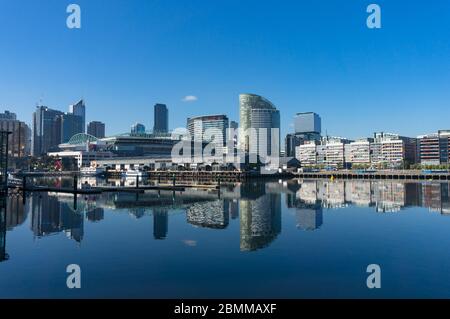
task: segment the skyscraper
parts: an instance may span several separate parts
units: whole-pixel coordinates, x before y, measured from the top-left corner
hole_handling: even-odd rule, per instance
[[[155,104],[154,109],[154,127],[153,129],[154,133],[167,133],[168,131],[168,109],[166,105],[164,104]]]
[[[60,116],[61,126],[61,143],[65,143],[69,141],[71,138],[73,136],[80,133],[83,133],[83,120],[81,116],[78,116],[71,113],[66,113]]]
[[[39,156],[47,153],[51,149],[58,146],[61,142],[61,117],[64,113],[63,112],[51,109],[45,106],[37,106],[36,110],[33,114],[32,151],[32,156]]]
[[[228,117],[225,115],[203,115],[205,116],[200,116],[188,118],[187,123],[187,128],[192,139],[199,142],[212,142],[212,136],[208,136],[207,131],[212,132],[214,129],[220,136],[215,135],[214,137],[223,141],[222,146],[225,145],[226,131],[229,125],[228,122]]]
[[[280,140],[279,141],[280,118],[279,112],[271,102],[260,96],[252,94],[240,94],[240,121],[241,131],[239,135],[239,146],[241,150],[247,153],[250,153],[270,156],[279,154]],[[272,136],[272,129],[278,129],[277,136]]]
[[[105,124],[102,122],[97,121],[93,121],[89,123],[88,124],[87,129],[87,133],[95,137],[100,138],[104,138],[105,136]]]
[[[135,123],[135,124],[131,126],[131,133],[134,134],[144,134],[146,130],[145,126],[143,124],[139,123]]]
[[[69,106],[69,112],[77,116],[80,116],[82,119],[82,132],[83,134],[86,130],[86,120],[85,122],[86,114],[86,107],[83,99],[81,99],[81,100],[74,104]]]
[[[11,133],[8,138],[8,155],[11,157],[22,157],[30,154],[30,147],[31,131],[27,124],[18,120],[15,113],[12,113],[8,111],[3,112],[5,113],[0,113],[0,131],[12,132]]]

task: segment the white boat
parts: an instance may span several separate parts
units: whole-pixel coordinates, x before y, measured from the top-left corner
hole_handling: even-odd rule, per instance
[[[125,177],[147,177],[148,175],[148,173],[143,171],[138,170],[134,170],[132,169],[130,170],[129,170],[122,172],[122,176]]]
[[[100,167],[82,167],[80,170],[80,175],[83,176],[100,176],[105,174],[105,169]]]

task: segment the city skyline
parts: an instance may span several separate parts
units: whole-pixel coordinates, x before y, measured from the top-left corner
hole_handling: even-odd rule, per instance
[[[323,116],[323,132],[355,139],[371,135],[373,131],[398,132],[406,136],[416,136],[447,128],[450,94],[446,88],[449,78],[448,45],[439,39],[448,38],[450,3],[439,1],[432,7],[414,3],[403,4],[380,1],[383,12],[383,29],[370,31],[365,25],[366,3],[334,1],[326,4],[304,4],[288,2],[285,7],[273,7],[270,2],[262,4],[250,1],[243,4],[232,1],[225,4],[204,3],[203,7],[167,2],[135,2],[125,9],[113,0],[106,11],[100,3],[79,1],[83,14],[83,27],[76,31],[65,28],[65,4],[28,4],[29,10],[21,10],[19,2],[7,3],[0,14],[2,26],[0,36],[11,45],[0,53],[0,66],[6,82],[0,86],[0,105],[18,114],[18,118],[30,125],[32,111],[38,101],[54,109],[65,109],[68,101],[75,101],[82,96],[89,106],[86,122],[104,118],[105,111],[109,112],[106,120],[110,135],[128,131],[130,125],[145,116],[145,127],[152,127],[152,104],[163,100],[171,109],[171,129],[184,126],[186,118],[203,113],[205,109],[214,109],[207,113],[226,114],[232,120],[239,116],[237,96],[243,92],[252,92],[266,97],[276,105],[281,115],[281,136],[293,131],[293,115],[299,112],[315,112]],[[259,8],[251,23],[244,21],[245,13],[255,7]],[[260,16],[272,15],[274,23],[264,23]],[[49,75],[38,82],[32,80],[45,71]],[[420,126],[406,124],[419,121]],[[138,8],[142,15],[134,15]],[[41,50],[29,50],[40,46]],[[125,108],[131,112],[121,112]]]

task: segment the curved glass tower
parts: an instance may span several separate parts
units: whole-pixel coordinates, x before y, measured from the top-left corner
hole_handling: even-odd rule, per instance
[[[278,141],[272,142],[272,129],[280,129],[280,116],[279,112],[273,104],[262,96],[251,94],[241,94],[239,98],[240,100],[240,126],[242,130],[239,136],[239,146],[241,150],[247,153],[252,153],[262,155],[279,155],[279,133],[278,136]],[[263,131],[260,129],[266,129]]]

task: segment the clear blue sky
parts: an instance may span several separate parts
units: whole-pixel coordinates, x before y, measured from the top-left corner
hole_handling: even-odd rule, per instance
[[[282,133],[290,132],[295,112],[314,111],[322,115],[323,127],[329,134],[356,138],[370,135],[375,131],[389,131],[413,136],[450,127],[450,0],[418,1],[393,0],[385,1],[332,0],[328,1],[210,0],[121,0],[48,0],[42,1],[0,0],[0,111],[8,109],[17,113],[20,119],[31,123],[31,115],[41,96],[44,104],[56,109],[67,110],[69,104],[82,97],[87,102],[87,120],[100,120],[106,122],[108,134],[127,132],[133,122],[140,121],[149,128],[153,126],[153,104],[159,102],[168,104],[171,128],[185,126],[187,116],[223,113],[238,121],[238,93],[262,94],[281,110]],[[373,2],[380,4],[382,11],[382,30],[371,30],[366,27],[366,6]],[[66,6],[71,3],[80,4],[82,11],[82,30],[71,30],[66,27]],[[180,101],[189,94],[198,97],[197,101],[188,103]]]

